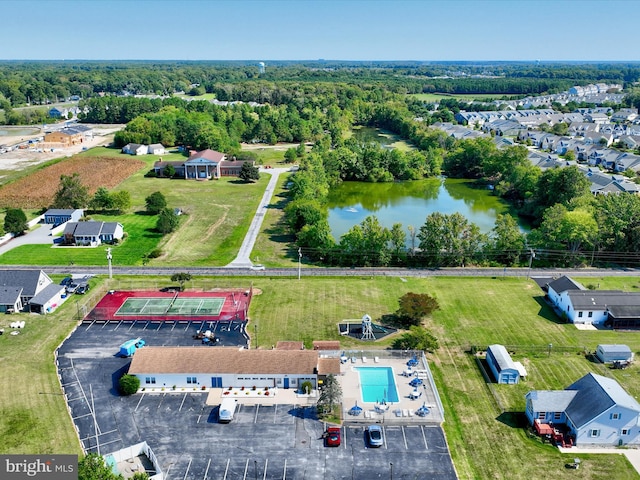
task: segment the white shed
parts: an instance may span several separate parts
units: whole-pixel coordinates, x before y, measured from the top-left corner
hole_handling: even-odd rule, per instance
[[[601,344],[597,346],[596,355],[601,362],[606,363],[612,363],[617,361],[628,362],[632,361],[634,355],[630,348],[626,345],[620,344]]]

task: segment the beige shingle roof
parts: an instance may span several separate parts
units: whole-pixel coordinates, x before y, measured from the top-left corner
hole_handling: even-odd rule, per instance
[[[304,345],[303,342],[299,341],[278,341],[276,345],[276,349],[281,350],[300,350],[304,349]]]
[[[232,347],[210,347],[206,346],[190,347],[160,347],[148,346],[136,351],[129,369],[129,374],[226,374],[315,374],[318,364],[318,352],[311,350],[249,350]]]
[[[316,350],[339,350],[340,348],[340,342],[338,341],[313,341],[313,349]]]

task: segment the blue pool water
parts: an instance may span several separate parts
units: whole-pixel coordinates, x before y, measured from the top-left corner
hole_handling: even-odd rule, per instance
[[[360,385],[363,401],[372,403],[385,401],[390,402],[398,402],[399,399],[394,377],[393,370],[391,367],[357,367],[360,379]]]

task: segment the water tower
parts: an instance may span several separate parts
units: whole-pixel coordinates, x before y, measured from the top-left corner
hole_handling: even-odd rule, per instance
[[[375,340],[375,336],[373,333],[372,325],[372,321],[371,317],[366,313],[362,318],[362,335],[361,340]]]
[[[258,64],[259,70],[259,74],[264,74],[265,72],[265,63],[263,62],[259,62]]]

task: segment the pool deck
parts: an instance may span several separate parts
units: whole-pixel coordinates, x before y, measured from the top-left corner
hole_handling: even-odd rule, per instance
[[[354,424],[382,423],[389,424],[441,424],[444,420],[437,394],[433,389],[429,372],[422,363],[421,358],[417,367],[413,367],[413,375],[409,376],[402,375],[408,368],[406,363],[409,358],[391,358],[384,356],[384,352],[380,352],[376,363],[376,352],[359,352],[355,355],[348,355],[347,362],[341,364],[341,374],[338,379],[342,389],[343,397],[343,418],[345,423]],[[380,412],[376,410],[376,403],[364,402],[360,387],[360,380],[357,367],[392,367],[399,398],[399,402],[386,402],[389,407],[386,412]],[[409,395],[415,390],[408,383],[415,377],[421,378],[424,384],[417,388],[422,394],[418,399],[412,400]],[[424,404],[429,408],[430,413],[423,417],[419,416],[414,412]],[[356,403],[362,410],[362,414],[355,416],[348,413]]]

